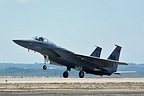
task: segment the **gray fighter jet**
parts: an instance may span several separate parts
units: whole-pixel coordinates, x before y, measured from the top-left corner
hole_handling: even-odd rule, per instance
[[[19,45],[28,49],[28,50],[32,50],[39,53],[43,55],[45,60],[45,65],[44,63],[43,69],[46,70],[47,68],[46,64],[49,60],[50,61],[49,63],[51,64],[63,66],[66,66],[66,70],[63,74],[64,79],[65,78],[68,78],[69,74],[68,71],[71,71],[71,69],[74,69],[79,71],[79,77],[82,78],[84,77],[85,73],[89,74],[93,74],[102,76],[105,75],[109,75],[109,76],[117,71],[117,68],[119,64],[123,65],[127,65],[127,63],[123,62],[119,62],[119,58],[121,50],[121,47],[117,45],[113,52],[112,52],[108,58],[109,59],[101,59],[100,56],[102,48],[98,47],[95,49],[93,53],[89,56],[88,56],[77,54],[66,49],[58,46],[51,42],[47,39],[42,37],[35,37],[31,39],[24,39],[14,40],[12,41]]]

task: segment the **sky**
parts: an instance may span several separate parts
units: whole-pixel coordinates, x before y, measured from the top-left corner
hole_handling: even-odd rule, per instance
[[[18,38],[30,38],[36,36],[42,36],[48,39],[54,43],[76,53],[78,53],[86,55],[90,55],[95,48],[95,45],[99,46],[103,48],[101,58],[107,58],[115,47],[115,44],[122,46],[122,50],[121,54],[120,61],[124,61],[128,63],[144,63],[144,0],[0,0],[0,63],[43,63],[44,61],[43,56],[37,53],[31,52],[33,51],[28,52],[27,49],[20,47],[11,41]]]

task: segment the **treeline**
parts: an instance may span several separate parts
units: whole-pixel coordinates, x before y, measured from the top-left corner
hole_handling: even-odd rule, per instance
[[[34,64],[21,64],[5,63],[0,63],[0,76],[34,76],[43,77],[41,76],[50,77],[62,77],[63,72],[66,70],[66,67],[57,66],[48,64],[48,68],[50,69],[44,70],[42,68],[43,64],[38,63]],[[118,67],[118,71],[122,71],[122,75],[118,76],[120,75],[112,75],[112,77],[144,77],[144,64],[132,64],[132,63],[127,66],[120,66]],[[69,75],[71,76],[69,77],[78,77],[78,71],[72,70]],[[95,75],[85,75],[88,77],[98,77]]]

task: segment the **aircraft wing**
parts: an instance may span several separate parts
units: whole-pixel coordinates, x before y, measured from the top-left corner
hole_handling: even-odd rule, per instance
[[[128,65],[128,64],[124,62],[114,61],[116,60],[103,59],[91,56],[88,56],[76,54],[77,57],[83,60],[86,60],[92,62],[100,62],[102,64],[115,64],[124,65]]]

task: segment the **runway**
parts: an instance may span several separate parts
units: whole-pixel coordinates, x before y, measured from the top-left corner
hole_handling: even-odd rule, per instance
[[[39,78],[37,77],[31,78],[25,77],[27,78],[16,78],[10,77],[12,78],[0,78],[0,95],[7,96],[13,96],[17,95],[22,96],[28,95],[29,96],[69,96],[96,96],[94,95],[101,96],[108,96],[106,95],[113,96],[144,96],[144,78],[66,78],[68,79],[62,78],[47,78],[43,77]]]
[[[113,82],[117,83],[126,82],[136,82],[134,83],[138,82],[136,83],[143,82],[144,84],[144,78],[54,78],[38,77],[24,77],[20,78],[12,77],[5,78],[1,77],[0,79],[0,83],[104,83]]]
[[[79,90],[75,91],[77,90],[69,91],[71,90],[67,91],[63,91],[59,90],[60,91],[54,90],[53,91],[33,92],[16,92],[10,93],[2,92],[1,91],[0,96],[16,96],[14,95],[23,96],[144,96],[144,92],[142,91],[137,91],[139,92],[135,91],[106,91],[108,90],[100,91],[91,91]]]

